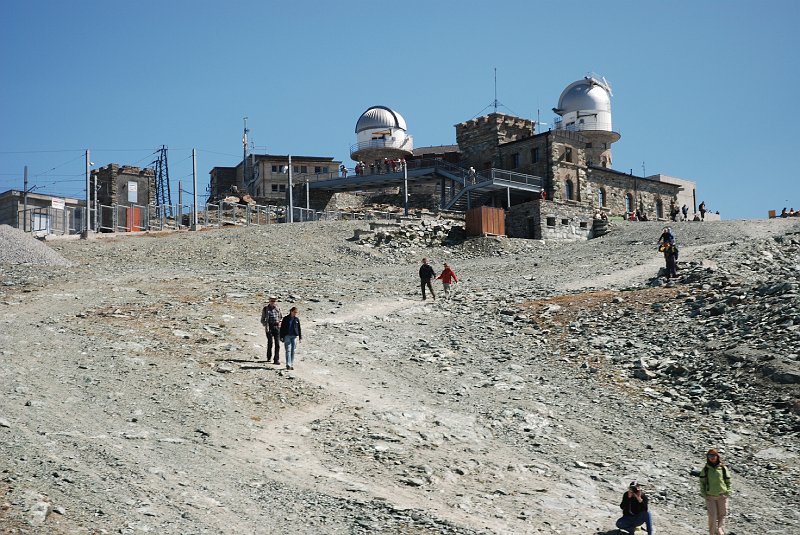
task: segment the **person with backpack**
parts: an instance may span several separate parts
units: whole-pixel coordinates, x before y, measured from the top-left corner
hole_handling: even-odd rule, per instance
[[[688,221],[688,206],[685,204],[684,204],[681,209],[683,217],[683,221]]]
[[[674,235],[671,228],[665,226],[659,239],[659,251],[663,253],[664,255],[666,267],[666,275],[668,279],[677,277],[677,264],[679,252]]]
[[[268,304],[262,308],[261,323],[264,327],[267,338],[267,361],[269,361],[274,349],[273,364],[279,364],[279,328],[282,317],[280,309],[277,306],[277,298],[270,295]]]
[[[652,516],[648,509],[648,504],[649,500],[647,495],[643,493],[638,482],[635,480],[630,483],[628,490],[623,495],[620,505],[623,516],[617,520],[616,525],[617,528],[631,535],[635,533],[637,527],[645,524],[648,535],[653,535],[652,520]]]
[[[709,535],[724,535],[724,525],[727,514],[727,504],[731,489],[731,480],[728,468],[723,464],[718,451],[713,448],[706,453],[706,465],[700,470],[699,479],[700,494],[705,498],[708,518]]]

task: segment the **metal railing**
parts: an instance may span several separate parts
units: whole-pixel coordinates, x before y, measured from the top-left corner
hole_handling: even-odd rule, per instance
[[[542,177],[498,169],[492,169],[491,176],[491,181],[501,181],[510,182],[516,184],[523,184],[529,186],[533,186],[541,188],[543,185],[543,181]]]
[[[402,140],[394,139],[375,139],[361,142],[351,145],[350,150],[350,154],[353,155],[361,151],[369,149],[392,149],[403,150],[411,153],[413,149],[413,136],[407,135]]]

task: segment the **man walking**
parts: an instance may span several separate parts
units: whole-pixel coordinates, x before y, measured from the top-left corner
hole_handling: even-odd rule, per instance
[[[419,274],[422,293],[422,300],[426,300],[426,285],[430,292],[434,301],[435,299],[435,295],[431,283],[432,278],[435,277],[435,272],[429,264],[427,258],[422,258],[422,264],[419,270]]]
[[[279,364],[279,351],[280,323],[282,318],[282,314],[276,304],[278,299],[274,296],[270,296],[268,305],[263,308],[261,318],[261,322],[265,329],[268,344],[267,347],[267,361],[269,361],[274,349],[273,364]]]
[[[286,370],[293,370],[294,357],[298,342],[302,340],[302,336],[300,320],[297,316],[298,311],[297,307],[292,307],[287,316],[283,318],[280,327],[280,340],[285,343],[286,357]]]

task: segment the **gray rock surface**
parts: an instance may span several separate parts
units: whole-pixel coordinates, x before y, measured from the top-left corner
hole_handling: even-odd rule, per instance
[[[708,447],[719,447],[734,477],[730,530],[736,533],[778,534],[800,532],[800,443],[800,352],[800,222],[792,220],[672,223],[681,248],[678,280],[657,278],[664,261],[656,251],[659,223],[615,223],[604,237],[576,244],[485,237],[444,246],[426,239],[396,246],[351,241],[364,222],[327,222],[50,242],[52,252],[71,261],[73,266],[6,264],[0,281],[0,396],[5,426],[0,426],[0,525],[20,533],[403,533],[611,533],[626,482],[637,478],[649,495],[661,534],[701,533],[706,520],[695,477]],[[268,295],[278,294],[282,311],[298,305],[304,332],[293,372],[268,363],[259,313]],[[461,279],[450,300],[420,301],[417,273],[420,257],[427,256],[438,273],[446,260]],[[781,522],[775,523],[775,503],[781,503]]]

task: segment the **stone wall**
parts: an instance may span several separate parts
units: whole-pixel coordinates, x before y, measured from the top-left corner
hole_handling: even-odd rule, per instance
[[[513,206],[506,213],[506,232],[509,237],[537,239],[564,240],[585,240],[591,237],[592,220],[593,216],[591,208],[577,204],[546,200],[536,200]]]
[[[499,145],[531,137],[533,133],[534,124],[530,120],[498,113],[494,113],[455,125],[456,129],[456,138],[462,157],[461,164],[465,167],[473,166],[480,171],[491,167],[502,168],[503,164],[500,158]]]
[[[156,203],[156,190],[155,177],[153,169],[128,166],[113,163],[92,172],[93,177],[96,177],[98,188],[98,200],[101,205],[128,204],[128,182],[135,182],[137,186],[137,205],[147,205]],[[172,203],[176,202],[178,198],[173,198]],[[91,198],[94,200],[94,193]]]
[[[657,206],[660,200],[663,211],[661,220],[669,218],[670,209],[672,205],[677,203],[677,196],[680,186],[673,184],[647,179],[609,170],[592,168],[589,174],[589,182],[593,192],[591,206],[600,207],[599,196],[600,189],[604,190],[605,206],[601,207],[610,215],[626,216],[626,198],[628,194],[633,201],[633,210],[638,209],[646,213],[649,219],[656,220]]]

